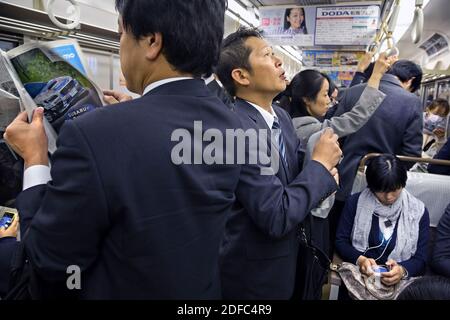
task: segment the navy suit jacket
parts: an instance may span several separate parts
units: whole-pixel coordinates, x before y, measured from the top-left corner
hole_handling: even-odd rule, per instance
[[[450,203],[447,207],[445,212],[441,218],[438,225],[437,230],[432,259],[432,269],[437,273],[445,276],[450,278]]]
[[[0,297],[5,295],[9,287],[9,283],[10,279],[9,275],[11,271],[11,265],[12,259],[18,246],[18,243],[15,237],[6,237],[4,238],[0,238]]]
[[[428,171],[429,173],[445,175],[450,175],[450,166],[446,166],[433,164],[429,164],[428,167]],[[434,157],[434,159],[449,160],[450,160],[450,137],[441,149]]]
[[[298,225],[317,204],[337,189],[336,182],[325,167],[316,161],[310,161],[301,172],[303,156],[300,143],[288,114],[279,107],[273,106],[275,112],[279,119],[286,149],[288,168],[280,159],[280,166],[276,175],[260,175],[260,166],[247,164],[242,166],[242,171],[236,193],[237,198],[226,226],[225,236],[221,248],[221,270],[223,294],[225,299],[289,299],[293,295],[296,274],[297,256],[299,243],[297,239]],[[241,120],[244,129],[269,129],[262,115],[253,106],[240,99],[236,100],[235,109]]]
[[[339,167],[341,189],[337,193],[337,199],[344,200],[350,193],[360,160],[368,153],[385,153],[420,157],[422,148],[422,129],[423,125],[422,106],[419,98],[401,87],[400,82],[396,77],[390,74],[385,74],[382,79],[380,85],[380,91],[386,94],[386,98],[365,125],[355,133],[346,137],[342,149],[344,157]],[[363,84],[355,86],[346,90],[337,110],[334,116],[339,116],[353,108],[367,85]]]
[[[220,279],[218,265],[220,242],[223,236],[226,219],[235,200],[234,192],[238,182],[240,165],[174,164],[171,157],[172,149],[180,140],[171,141],[174,131],[181,128],[184,133],[194,133],[194,121],[202,121],[202,132],[212,127],[224,133],[226,128],[238,128],[241,121],[205,85],[203,80],[174,81],[158,87],[139,99],[98,109],[64,125],[58,140],[58,148],[53,157],[51,172],[53,180],[46,185],[36,186],[21,193],[17,200],[17,206],[21,216],[22,233],[30,225],[30,231],[26,240],[26,248],[32,264],[42,278],[47,281],[67,281],[67,266],[76,265],[81,268],[82,287],[78,297],[91,299],[221,299]]]

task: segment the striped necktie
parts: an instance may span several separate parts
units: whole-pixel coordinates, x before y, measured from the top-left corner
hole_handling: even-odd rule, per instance
[[[286,157],[286,150],[284,142],[284,140],[278,117],[274,116],[274,121],[272,127],[272,135],[276,142],[277,142],[279,154],[280,154],[287,168],[289,166],[288,165]]]

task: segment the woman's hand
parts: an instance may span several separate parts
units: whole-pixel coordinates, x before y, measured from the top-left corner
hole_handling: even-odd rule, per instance
[[[445,137],[445,129],[444,129],[440,127],[436,128],[433,132],[433,133],[437,138],[441,139]]]
[[[20,216],[16,215],[8,229],[3,228],[5,227],[0,228],[0,238],[9,237],[14,237],[16,238],[18,233],[19,227],[19,217]]]
[[[375,260],[364,256],[360,256],[357,260],[356,264],[359,266],[360,270],[361,273],[367,275],[367,276],[371,276],[374,273],[372,269],[372,266],[376,266],[377,264]]]
[[[381,53],[375,63],[372,74],[368,81],[368,86],[378,89],[380,82],[380,81],[383,76],[389,69],[391,65],[395,62],[397,58],[395,57],[391,57],[387,58],[385,53]]]
[[[390,269],[390,271],[381,273],[381,282],[388,286],[392,286],[400,282],[400,280],[404,277],[406,272],[404,268],[395,261],[391,259],[389,259],[386,264]]]

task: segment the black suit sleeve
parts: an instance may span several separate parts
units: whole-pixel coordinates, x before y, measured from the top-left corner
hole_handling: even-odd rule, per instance
[[[0,238],[0,297],[5,295],[8,289],[10,277],[9,276],[11,269],[11,263],[15,252],[17,248],[18,243],[14,237],[6,237],[4,238]]]
[[[359,72],[356,72],[349,87],[353,87],[353,86],[361,84],[366,82],[369,80],[365,77],[367,76],[363,73],[358,71]]]
[[[273,175],[261,175],[260,167],[255,165],[243,165],[240,180],[237,189],[237,198],[248,212],[255,223],[265,234],[274,238],[281,238],[295,228],[318,203],[338,189],[334,179],[323,165],[315,161],[310,161],[301,172],[288,186],[284,186],[277,176]]]
[[[437,165],[433,164],[429,164],[428,167],[428,171],[429,173],[445,175],[450,175],[450,166]],[[450,137],[445,144],[441,149],[434,157],[434,159],[449,160],[450,160]]]
[[[450,278],[450,204],[446,207],[446,211],[441,218],[438,226],[437,231],[433,254],[432,261],[432,267],[436,273],[443,275]]]
[[[101,237],[107,230],[110,224],[105,196],[103,187],[92,151],[81,131],[74,122],[66,122],[61,131],[58,141],[58,148],[53,157],[51,173],[53,180],[46,185],[37,186],[23,191],[17,199],[17,207],[20,212],[22,235],[29,226],[30,230],[25,242],[26,249],[31,262],[43,279],[51,281],[65,280],[67,267],[73,265],[79,266],[82,271],[89,267],[97,256]]]

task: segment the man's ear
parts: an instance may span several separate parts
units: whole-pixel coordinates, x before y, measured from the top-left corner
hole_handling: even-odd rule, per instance
[[[250,81],[248,75],[249,77],[249,73],[247,70],[239,68],[235,69],[234,69],[231,74],[232,77],[235,82],[242,86],[246,86],[250,85]]]
[[[144,39],[146,47],[146,58],[150,60],[154,60],[158,57],[162,50],[163,45],[163,41],[162,34],[160,33],[156,33],[146,36]]]
[[[415,78],[414,77],[404,82],[403,83],[405,89],[409,91],[411,90],[411,86],[413,81],[414,81]]]

